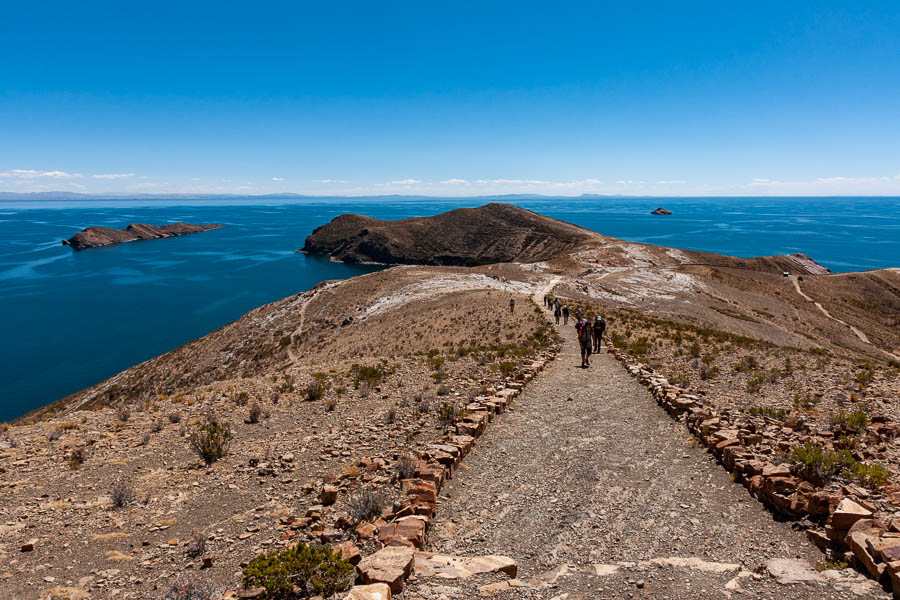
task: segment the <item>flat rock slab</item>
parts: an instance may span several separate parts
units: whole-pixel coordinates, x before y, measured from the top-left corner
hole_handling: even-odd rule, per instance
[[[388,546],[371,555],[364,558],[358,566],[360,580],[365,584],[383,583],[389,586],[391,592],[398,593],[402,590],[404,581],[411,572],[414,560],[414,552],[412,548],[401,546]]]
[[[831,524],[834,529],[848,529],[859,520],[871,518],[873,513],[849,498],[844,498],[839,504],[832,516]]]
[[[812,568],[808,562],[804,560],[783,558],[769,559],[765,564],[765,568],[771,576],[775,578],[778,583],[783,584],[825,584],[828,580]]]
[[[390,587],[386,584],[382,583],[378,583],[368,585],[354,586],[343,600],[391,600],[392,594]]]
[[[416,552],[414,562],[414,569],[417,576],[428,576],[446,579],[466,578],[475,575],[494,573],[503,573],[511,578],[515,578],[517,573],[517,565],[515,561],[505,556],[493,555],[477,557],[465,557],[443,554]]]

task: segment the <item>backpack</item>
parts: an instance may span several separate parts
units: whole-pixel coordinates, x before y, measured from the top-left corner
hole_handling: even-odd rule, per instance
[[[576,329],[578,334],[578,339],[581,341],[590,341],[591,329],[590,324],[584,320],[580,320],[576,325]]]

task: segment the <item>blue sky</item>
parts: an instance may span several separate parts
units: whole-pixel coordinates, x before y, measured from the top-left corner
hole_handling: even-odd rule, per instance
[[[685,195],[900,194],[900,2],[885,2],[533,2],[219,2],[19,2],[6,4],[0,24],[0,191],[26,191],[380,194],[471,195],[526,192],[567,195],[590,193]]]

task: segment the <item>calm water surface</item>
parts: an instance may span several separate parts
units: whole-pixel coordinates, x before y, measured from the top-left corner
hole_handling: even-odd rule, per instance
[[[0,202],[0,341],[0,421],[7,420],[97,382],[125,368],[186,343],[232,321],[257,306],[310,288],[321,280],[350,277],[375,268],[344,265],[297,253],[308,233],[340,213],[355,212],[386,219],[433,214],[457,207],[483,204],[478,200],[277,200],[237,199],[225,201],[138,201]],[[616,237],[641,242],[742,256],[804,252],[836,272],[900,266],[900,198],[759,199],[628,199],[549,199],[518,201],[512,203]],[[90,224],[120,228],[132,222],[160,224],[177,221],[226,224],[225,228],[199,234],[75,252],[59,243]],[[666,218],[647,214],[659,204],[675,212]]]

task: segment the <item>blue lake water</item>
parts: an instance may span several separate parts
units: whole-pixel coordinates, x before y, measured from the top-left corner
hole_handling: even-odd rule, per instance
[[[296,253],[311,230],[341,213],[354,212],[387,219],[435,214],[455,207],[481,205],[482,200],[332,199],[324,200],[260,200],[0,202],[0,403],[0,421],[7,420],[97,382],[125,368],[186,343],[232,321],[252,308],[307,289],[325,279],[344,278],[370,271],[375,267],[342,265]],[[512,203],[616,237],[641,242],[742,256],[804,252],[836,272],[900,266],[900,198],[812,198],[674,199],[605,198],[517,200]],[[226,224],[223,229],[170,239],[138,242],[76,252],[59,243],[89,225],[102,225],[119,228],[133,222],[160,224],[177,221]],[[673,211],[671,217],[652,216],[649,211],[661,205]]]

